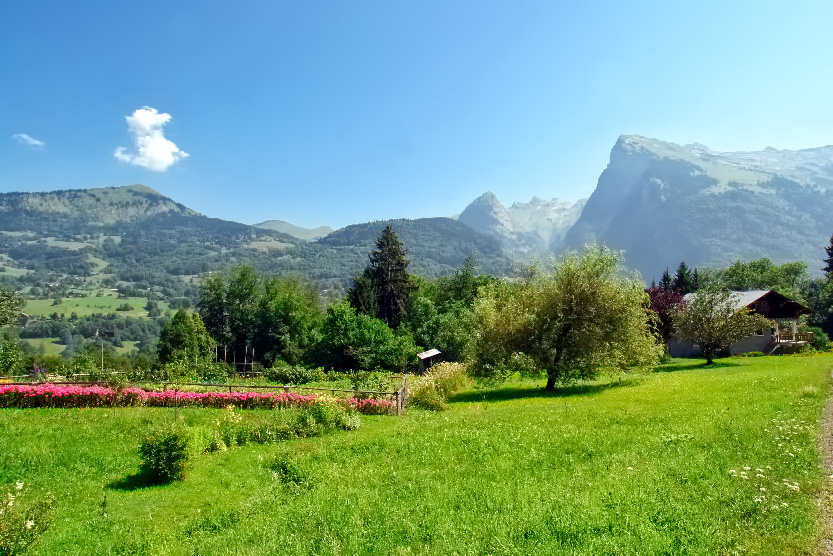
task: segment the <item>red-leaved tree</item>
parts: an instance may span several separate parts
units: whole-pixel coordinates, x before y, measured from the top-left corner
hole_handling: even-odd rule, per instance
[[[667,344],[674,331],[670,311],[683,300],[683,295],[679,290],[673,289],[664,289],[660,287],[654,287],[645,289],[650,298],[650,310],[656,314],[655,332],[662,338],[663,342]]]

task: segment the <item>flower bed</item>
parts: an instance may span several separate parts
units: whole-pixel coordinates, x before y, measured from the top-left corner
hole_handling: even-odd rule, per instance
[[[116,390],[101,386],[57,385],[47,383],[28,385],[0,385],[0,408],[36,408],[40,407],[63,408],[125,406],[147,406],[158,407],[193,406],[223,408],[232,405],[242,409],[270,409],[290,407],[308,407],[316,402],[316,394],[303,395],[292,392],[188,392],[169,390],[161,392],[132,387]],[[387,414],[393,406],[392,402],[384,400],[350,398],[341,402],[363,414]]]

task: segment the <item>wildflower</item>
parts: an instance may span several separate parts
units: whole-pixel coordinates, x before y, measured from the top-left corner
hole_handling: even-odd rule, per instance
[[[764,487],[760,487],[760,491],[766,492],[764,491],[768,490]]]
[[[16,482],[16,490],[19,491],[23,489],[24,485],[24,483],[22,482]]]
[[[743,468],[746,472],[747,471],[751,470],[751,467],[746,466]]]
[[[31,520],[27,520],[24,524],[24,526],[27,530],[32,529],[33,526],[34,528],[35,522]]]
[[[631,466],[627,467],[627,470],[633,470],[633,467],[629,467]]]

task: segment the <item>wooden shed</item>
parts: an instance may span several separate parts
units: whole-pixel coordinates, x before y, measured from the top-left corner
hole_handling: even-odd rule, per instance
[[[417,355],[418,359],[418,374],[422,375],[435,364],[442,361],[442,353],[436,349],[431,349]]]

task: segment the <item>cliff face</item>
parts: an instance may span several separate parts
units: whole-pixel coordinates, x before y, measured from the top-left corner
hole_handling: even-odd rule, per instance
[[[487,192],[469,205],[460,215],[458,220],[475,230],[499,239],[507,253],[522,259],[552,251],[557,252],[563,249],[565,234],[578,218],[584,205],[584,200],[573,203],[558,199],[548,201],[535,197],[528,203],[515,203],[508,208],[504,207],[492,192]]]
[[[690,265],[726,266],[739,258],[750,259],[767,256],[777,263],[799,260],[807,262],[812,273],[818,267],[833,228],[833,146],[794,151],[769,149],[759,152],[720,153],[697,144],[682,146],[637,136],[622,136],[612,150],[609,163],[576,223],[566,234],[565,245],[575,249],[592,242],[624,250],[627,265],[638,269],[647,279],[659,275],[666,266],[673,268],[683,259]]]

